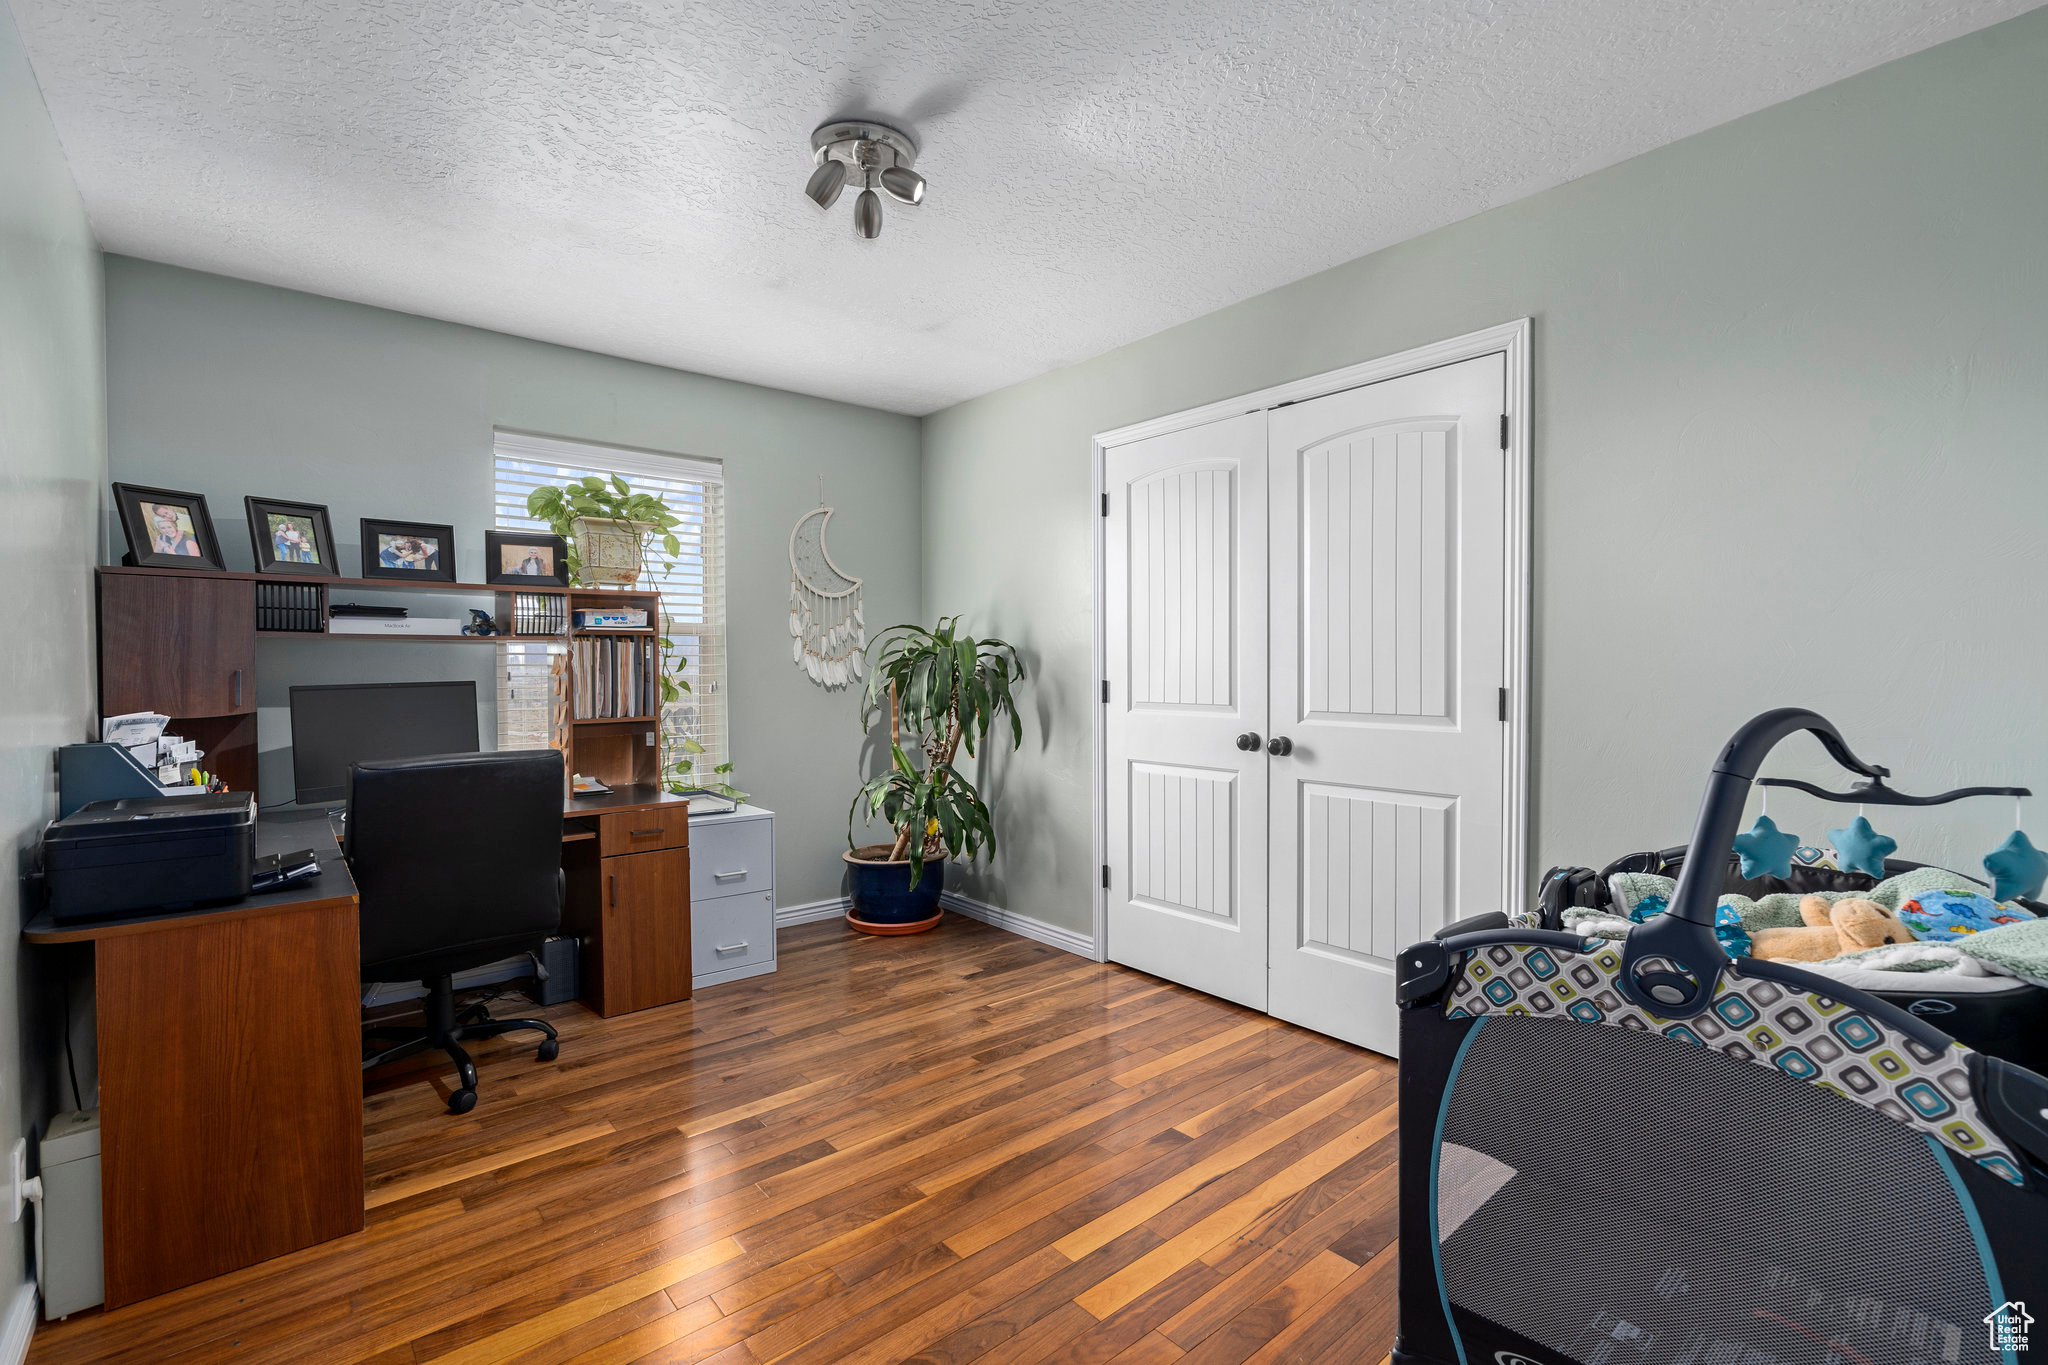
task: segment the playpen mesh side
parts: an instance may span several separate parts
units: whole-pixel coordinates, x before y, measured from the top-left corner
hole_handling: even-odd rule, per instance
[[[1649,1033],[1560,1020],[1495,1016],[1474,1037],[1448,1097],[1443,1137],[1455,1165],[1471,1168],[1475,1152],[1513,1171],[1441,1239],[1444,1292],[1452,1305],[1588,1365],[1989,1365],[2000,1360],[1981,1318],[1995,1306],[1969,1221],[1929,1139],[1836,1095],[1700,1048]]]

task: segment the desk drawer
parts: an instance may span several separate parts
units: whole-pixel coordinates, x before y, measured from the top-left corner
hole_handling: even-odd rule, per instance
[[[772,892],[763,892],[692,901],[692,971],[697,976],[772,960],[775,948],[774,904]]]
[[[600,854],[606,857],[663,849],[689,846],[689,835],[686,805],[679,803],[674,806],[640,811],[602,814],[599,818]]]
[[[772,890],[774,882],[771,824],[763,819],[724,823],[711,819],[698,826],[692,869],[691,890],[693,902],[722,897]]]

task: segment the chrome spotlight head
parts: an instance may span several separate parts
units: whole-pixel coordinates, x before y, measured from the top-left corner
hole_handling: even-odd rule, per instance
[[[847,172],[846,163],[828,158],[819,164],[810,177],[803,192],[822,209],[828,209],[833,206],[844,188]]]
[[[863,239],[871,240],[879,236],[882,225],[882,210],[879,196],[871,189],[864,189],[857,199],[854,214],[854,224],[857,235]]]
[[[879,171],[880,187],[893,198],[907,205],[916,205],[921,202],[926,190],[926,178],[904,165],[895,165]]]

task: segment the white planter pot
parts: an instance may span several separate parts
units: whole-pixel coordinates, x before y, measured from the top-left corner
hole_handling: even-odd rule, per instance
[[[643,549],[645,535],[660,529],[652,523],[623,523],[607,518],[578,517],[570,523],[580,559],[579,580],[586,585],[632,586],[638,582],[644,568]]]

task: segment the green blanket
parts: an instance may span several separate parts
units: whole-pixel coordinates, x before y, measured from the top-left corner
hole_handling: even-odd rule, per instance
[[[2048,917],[1964,936],[1940,947],[1957,949],[1957,954],[1911,951],[1919,945],[1891,945],[1846,955],[1836,961],[1875,957],[1869,965],[1887,970],[1924,973],[1954,970],[1954,955],[1973,957],[1993,970],[2041,985],[2048,985]],[[1814,892],[1830,903],[1855,896],[1870,899],[1895,913],[1901,904],[1923,893],[1936,890],[1983,891],[1952,871],[1929,867],[1916,869],[1884,880],[1867,892]],[[1725,894],[1718,899],[1736,910],[1745,931],[1753,935],[1758,929],[1800,927],[1800,893],[1777,893],[1755,900],[1736,894]],[[1645,896],[1669,898],[1676,886],[1671,879],[1653,874],[1616,874],[1609,883],[1618,904],[1628,905]],[[1562,916],[1567,925],[1601,937],[1622,938],[1632,925],[1607,911],[1568,911]]]
[[[2036,919],[1960,937],[1952,942],[1964,953],[1994,968],[2033,984],[2048,986],[2048,919]]]

